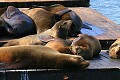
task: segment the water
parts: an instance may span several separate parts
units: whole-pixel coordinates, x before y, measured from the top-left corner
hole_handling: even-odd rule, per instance
[[[116,23],[120,25],[120,0],[90,0],[90,6],[91,4],[90,8],[94,9],[100,13],[107,17]]]

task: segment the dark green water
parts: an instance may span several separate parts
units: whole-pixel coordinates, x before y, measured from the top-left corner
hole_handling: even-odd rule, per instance
[[[90,6],[91,4],[90,8],[97,10],[97,11],[105,16],[106,16],[110,19],[116,23],[120,25],[120,0],[90,0]]]

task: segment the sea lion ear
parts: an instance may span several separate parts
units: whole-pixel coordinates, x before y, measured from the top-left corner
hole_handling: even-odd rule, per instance
[[[12,16],[13,15],[18,11],[20,10],[18,9],[13,6],[9,6],[6,11],[6,15],[8,19],[9,17],[9,20]]]

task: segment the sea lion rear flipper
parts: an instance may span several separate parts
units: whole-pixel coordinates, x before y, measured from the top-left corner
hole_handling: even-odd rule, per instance
[[[17,9],[17,8],[13,6],[9,6],[6,11],[6,17],[10,19],[17,11],[19,11],[19,9]]]
[[[89,26],[88,27],[89,24],[85,22],[83,24],[83,28],[91,30],[93,29]]]
[[[0,47],[1,47],[5,44],[9,42],[5,41],[7,42],[4,41],[2,42],[0,42]]]
[[[1,47],[12,46],[19,45],[19,41],[15,40],[10,40],[6,41],[1,41],[0,43],[0,47],[3,46]]]
[[[89,29],[92,30],[92,28],[88,26],[85,26],[84,24],[82,24],[82,21],[80,18],[74,11],[72,11],[68,13],[70,14],[70,16],[74,24],[77,27],[77,26],[81,26],[83,28]],[[82,25],[81,25],[82,24]]]
[[[31,5],[33,6],[29,7],[29,9],[38,8],[42,8],[46,10],[47,10],[48,7],[47,6],[43,6],[35,5]]]

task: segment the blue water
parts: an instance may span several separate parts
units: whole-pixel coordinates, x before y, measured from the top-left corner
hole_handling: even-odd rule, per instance
[[[120,0],[90,0],[90,6],[91,4],[90,8],[97,10],[97,11],[110,19],[116,23],[120,25]]]

